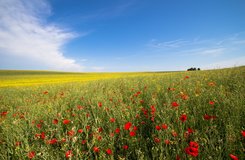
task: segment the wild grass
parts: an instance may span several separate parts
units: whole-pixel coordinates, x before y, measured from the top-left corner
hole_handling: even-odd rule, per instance
[[[44,76],[31,74],[23,75],[2,75],[1,80],[0,96],[0,159],[26,159],[31,158],[40,160],[45,159],[151,159],[215,159],[219,160],[228,159],[233,155],[240,159],[245,159],[245,138],[243,134],[245,127],[245,67],[208,71],[165,73],[138,73],[133,76],[122,76],[110,79],[115,75],[108,74],[108,79],[96,79],[81,84],[81,79],[77,80],[75,74],[62,74],[60,81],[56,73]],[[35,76],[42,77],[42,82],[34,85],[21,86],[20,78],[32,82],[36,80]],[[192,153],[188,152],[188,147],[192,147]],[[190,142],[199,145],[194,147]],[[55,77],[55,83],[50,80]],[[62,83],[65,78],[68,83]],[[12,85],[15,81],[19,85]]]

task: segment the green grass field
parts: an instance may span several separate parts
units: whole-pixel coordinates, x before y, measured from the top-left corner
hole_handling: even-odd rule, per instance
[[[0,159],[27,159],[48,160],[71,159],[141,159],[165,159],[170,160],[181,159],[188,159],[219,160],[237,158],[241,160],[245,158],[245,66],[236,68],[207,71],[185,72],[149,73],[76,73],[21,71],[0,71]]]

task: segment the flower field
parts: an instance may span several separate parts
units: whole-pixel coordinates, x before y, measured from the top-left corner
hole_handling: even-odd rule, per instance
[[[131,73],[93,74],[92,78],[86,75],[76,73],[68,74],[55,73],[45,74],[24,73],[19,74],[15,73],[0,72],[0,159],[35,159],[39,160],[68,159],[133,159],[163,159],[172,160],[201,159],[206,160],[210,159],[221,160],[226,159],[241,160],[245,158],[245,67],[207,71],[159,73]]]

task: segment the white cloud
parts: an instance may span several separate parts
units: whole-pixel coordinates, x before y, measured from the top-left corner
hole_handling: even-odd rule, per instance
[[[10,66],[12,62],[11,59],[15,59],[13,62],[18,58],[18,63],[13,65],[20,66],[26,70],[25,65],[32,65],[28,67],[34,68],[37,66],[43,66],[43,68],[53,70],[81,71],[84,67],[79,64],[73,59],[65,57],[61,49],[63,45],[73,38],[77,36],[75,33],[69,32],[64,29],[53,24],[50,24],[45,21],[46,17],[51,14],[51,8],[48,3],[44,0],[33,0],[29,1],[21,0],[0,0],[0,54],[1,58],[10,61],[6,63]]]

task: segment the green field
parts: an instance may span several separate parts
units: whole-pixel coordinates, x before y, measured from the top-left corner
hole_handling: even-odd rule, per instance
[[[216,160],[231,159],[234,155],[241,160],[245,158],[245,67],[206,71],[155,73],[73,73],[34,71],[0,71],[0,159],[32,159],[43,160],[76,159],[161,159],[173,160],[178,159],[191,159]]]

